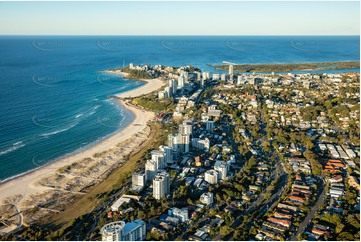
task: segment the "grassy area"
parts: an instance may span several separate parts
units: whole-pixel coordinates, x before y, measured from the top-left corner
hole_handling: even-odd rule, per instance
[[[153,94],[149,96],[135,98],[133,101],[134,104],[141,106],[145,108],[156,112],[165,111],[170,111],[174,109],[174,104],[173,99],[170,98],[162,100],[158,100],[156,99],[154,94]]]
[[[130,157],[128,162],[127,162],[122,166],[117,169],[103,181],[97,185],[88,193],[71,205],[68,209],[52,218],[52,224],[56,226],[60,230],[70,226],[73,220],[94,210],[97,206],[97,202],[101,202],[106,198],[98,195],[108,193],[114,190],[114,189],[121,188],[126,181],[129,176],[137,169],[138,165],[137,161],[138,161],[148,153],[149,149],[159,145],[160,136],[164,132],[160,132],[161,126],[156,123],[151,123],[151,132],[149,138],[146,142],[145,146]]]
[[[331,62],[309,63],[297,63],[263,64],[250,64],[234,65],[234,71],[243,72],[289,72],[297,70],[334,70],[354,68],[360,68],[360,61],[351,61],[349,62]],[[228,70],[229,65],[208,65],[217,69],[222,70]]]

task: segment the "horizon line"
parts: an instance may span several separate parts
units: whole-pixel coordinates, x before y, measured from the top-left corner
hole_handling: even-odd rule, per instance
[[[312,34],[297,34],[293,35],[287,34],[276,34],[272,35],[258,34],[240,34],[230,35],[224,34],[226,35],[210,34],[199,35],[187,34],[0,34],[0,36],[201,36],[233,36],[356,36],[360,37],[360,34],[322,34],[318,35]]]

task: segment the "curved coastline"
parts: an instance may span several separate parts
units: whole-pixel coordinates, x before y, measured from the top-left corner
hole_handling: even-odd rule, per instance
[[[53,189],[52,188],[38,184],[38,181],[45,177],[56,173],[58,169],[72,164],[101,152],[107,151],[115,147],[120,143],[128,139],[134,135],[142,131],[146,126],[147,122],[154,117],[154,113],[152,112],[141,110],[127,103],[127,101],[121,98],[134,97],[152,92],[163,86],[163,82],[158,79],[150,79],[148,80],[136,80],[145,82],[146,84],[129,91],[115,95],[120,98],[116,102],[123,108],[132,113],[133,119],[128,125],[118,130],[91,146],[59,158],[44,165],[26,172],[4,180],[0,184],[0,205],[7,198],[19,195],[23,196],[19,201],[24,200],[31,195],[49,190]],[[126,78],[127,73],[122,73],[111,71],[102,71],[111,74],[120,74]]]
[[[131,124],[131,122],[127,125],[119,128],[111,133],[99,138],[96,140],[87,144],[84,146],[80,147],[73,151],[65,154],[57,158],[48,161],[41,165],[24,172],[22,172],[16,175],[0,180],[0,192],[1,190],[1,186],[7,182],[26,175],[36,171],[40,169],[45,168],[51,164],[60,161],[78,153],[82,152],[94,146],[95,146],[105,140],[120,132],[126,128]],[[123,108],[129,111],[128,109],[122,105],[117,101],[116,100],[116,104],[121,108]],[[130,114],[133,116],[130,118],[134,119],[133,111],[132,113],[130,110]],[[0,201],[1,199],[1,193],[0,195]],[[33,162],[34,164],[34,160],[33,158]]]

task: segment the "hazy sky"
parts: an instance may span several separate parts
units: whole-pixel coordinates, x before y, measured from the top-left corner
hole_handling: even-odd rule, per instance
[[[57,35],[62,34],[77,35],[360,35],[360,9],[359,2],[354,2],[101,2],[0,2],[0,34],[39,35],[37,34]]]

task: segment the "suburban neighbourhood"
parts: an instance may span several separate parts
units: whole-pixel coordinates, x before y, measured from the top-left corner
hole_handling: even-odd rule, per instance
[[[176,67],[131,65],[118,71],[147,73],[150,78],[162,78],[166,84],[162,89],[155,93],[130,100],[133,104],[157,112],[156,122],[160,123],[166,135],[161,145],[151,150],[139,163],[138,169],[132,174],[130,188],[110,206],[99,221],[99,228],[115,221],[122,220],[131,223],[140,219],[143,223],[137,229],[144,232],[146,240],[352,240],[359,240],[359,210],[360,206],[359,167],[359,73],[331,74],[266,74],[234,73],[232,64],[227,72],[215,73],[204,72],[192,66]]]

